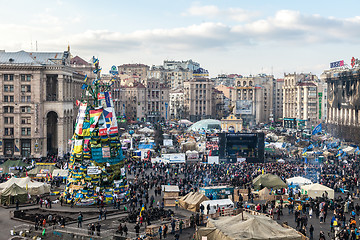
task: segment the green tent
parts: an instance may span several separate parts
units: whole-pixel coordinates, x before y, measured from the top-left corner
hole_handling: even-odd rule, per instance
[[[55,168],[55,165],[37,165],[33,170],[32,168],[29,172],[28,170],[28,175],[31,176],[37,176],[35,175],[40,174],[44,175],[41,177],[45,177],[46,175],[46,173],[48,173],[52,174]]]
[[[7,205],[11,204],[15,204],[18,199],[20,203],[24,203],[27,202],[28,198],[28,194],[26,190],[26,189],[20,187],[15,183],[10,186],[2,191],[1,196],[1,204],[5,205],[5,201]]]
[[[260,190],[265,187],[269,188],[269,189],[273,188],[272,189],[286,188],[287,187],[286,183],[281,180],[281,178],[275,175],[271,174],[263,174],[265,175],[260,175],[256,177],[253,181],[253,185],[255,190]]]
[[[0,168],[3,168],[3,173],[9,173],[9,168],[14,167],[26,167],[30,165],[26,163],[21,160],[8,160],[5,162],[1,165],[0,164]]]

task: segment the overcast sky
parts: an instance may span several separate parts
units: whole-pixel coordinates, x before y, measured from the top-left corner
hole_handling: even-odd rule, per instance
[[[184,60],[191,59],[200,63],[203,68],[208,69],[212,78],[222,73],[236,73],[244,75],[263,73],[272,74],[279,78],[283,77],[284,72],[310,72],[320,75],[324,69],[328,69],[331,61],[343,60],[350,65],[351,56],[358,57],[360,42],[360,1],[356,0],[333,1],[329,0],[294,1],[288,0],[256,0],[252,1],[234,0],[175,1],[163,0],[122,1],[62,0],[30,0],[19,1],[0,0],[0,48],[9,51],[36,51],[36,41],[39,51],[65,51],[69,42],[72,54],[88,60],[94,55],[99,57],[104,73],[108,72],[111,65],[118,65],[126,63],[143,63],[151,66],[162,64],[163,60]]]

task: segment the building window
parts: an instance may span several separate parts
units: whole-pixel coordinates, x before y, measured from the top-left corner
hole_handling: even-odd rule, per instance
[[[27,74],[28,75],[23,74],[21,75],[20,76],[21,81],[31,81],[31,75]]]
[[[3,75],[4,77],[4,81],[13,81],[14,79],[14,75],[12,74],[5,74]]]
[[[14,117],[4,117],[4,124],[13,124],[14,122]]]
[[[30,157],[31,153],[31,140],[21,140],[21,155],[24,157]]]
[[[3,108],[3,112],[6,113],[14,113],[14,107],[10,106],[4,106]]]
[[[22,117],[21,120],[21,124],[31,124],[31,117]]]
[[[31,128],[21,128],[21,135],[24,136],[30,136],[31,134]]]
[[[4,85],[4,92],[14,92],[14,86],[12,85]]]
[[[14,102],[14,96],[4,96],[4,102]]]
[[[31,92],[31,85],[21,85],[21,92]]]
[[[5,136],[9,136],[14,135],[14,128],[5,128]]]
[[[31,111],[31,107],[29,106],[22,106],[21,108],[21,112],[24,113],[30,113]]]

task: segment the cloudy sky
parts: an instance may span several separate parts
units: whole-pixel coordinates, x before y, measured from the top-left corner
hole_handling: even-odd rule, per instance
[[[213,77],[221,73],[235,73],[246,75],[262,73],[273,74],[281,79],[284,72],[311,72],[319,75],[325,69],[329,69],[329,62],[343,60],[349,65],[352,56],[358,57],[360,42],[360,1],[356,0],[335,1],[331,0],[294,1],[284,0],[257,0],[253,1],[235,0],[174,1],[164,0],[130,0],[107,1],[77,0],[30,0],[19,1],[0,0],[0,37],[0,48],[9,51],[35,51],[37,46],[39,51],[65,51],[69,42],[73,56],[78,55],[87,60],[94,55],[100,58],[100,62],[105,72],[113,65],[128,63],[143,63],[151,66],[162,64],[163,60],[183,60],[192,59],[208,70]]]

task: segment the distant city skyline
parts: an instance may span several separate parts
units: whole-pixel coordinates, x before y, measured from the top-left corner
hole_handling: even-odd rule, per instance
[[[271,74],[278,78],[282,78],[284,73],[303,72],[311,72],[319,76],[325,69],[329,69],[330,62],[344,60],[349,66],[351,57],[360,57],[356,55],[360,42],[360,15],[358,11],[360,2],[354,0],[340,2],[331,0],[327,1],[255,1],[181,1],[174,2],[162,1],[105,1],[101,3],[94,1],[69,1],[65,0],[49,1],[40,0],[28,1],[10,1],[0,0],[2,20],[0,24],[0,49],[8,51],[51,51],[64,51],[70,45],[72,54],[88,60],[94,55],[99,58],[103,73],[107,73],[111,66],[129,63],[141,63],[149,65],[160,65],[165,60],[193,60],[209,71],[211,77],[215,77],[219,74],[241,74],[245,76],[262,73]]]

